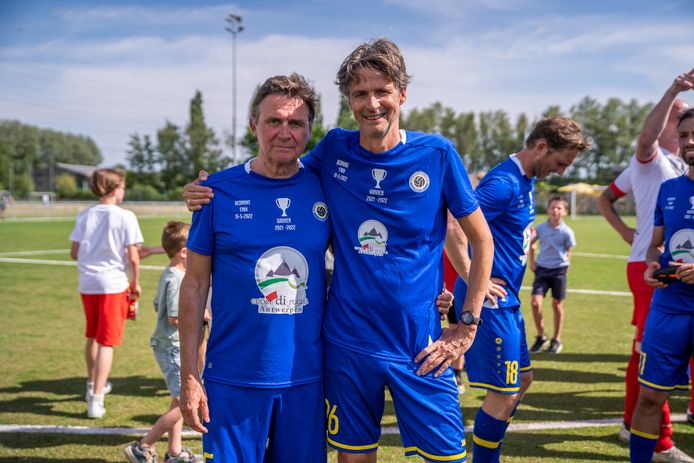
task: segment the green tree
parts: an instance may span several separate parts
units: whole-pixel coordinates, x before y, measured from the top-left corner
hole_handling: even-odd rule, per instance
[[[354,118],[347,96],[341,95],[336,126],[344,129],[351,130],[358,130],[358,124]]]
[[[212,128],[207,127],[204,117],[202,93],[197,90],[194,96],[190,103],[190,120],[186,129],[187,143],[189,154],[189,160],[192,164],[192,171],[197,172],[203,168],[209,172],[215,172],[223,169],[229,164],[229,160],[222,156],[222,152],[219,146],[219,142]]]

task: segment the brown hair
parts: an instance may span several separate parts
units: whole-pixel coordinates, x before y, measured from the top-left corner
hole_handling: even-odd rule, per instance
[[[190,228],[190,224],[176,221],[170,221],[165,224],[162,234],[162,246],[170,259],[183,248],[185,248]]]
[[[109,194],[116,189],[125,184],[125,174],[121,171],[113,169],[96,169],[90,178],[89,186],[92,192],[100,198]]]
[[[550,197],[547,203],[547,208],[548,210],[552,203],[557,201],[562,203],[567,211],[569,210],[569,205],[567,201],[564,197],[557,195],[553,195],[555,196]]]
[[[309,125],[312,125],[315,115],[318,102],[318,97],[316,91],[306,78],[297,73],[293,73],[288,76],[284,75],[280,75],[268,78],[257,90],[251,103],[251,117],[256,124],[258,121],[260,104],[267,96],[275,94],[284,95],[288,97],[300,99],[307,105],[309,112]]]
[[[335,82],[339,87],[340,92],[345,96],[349,96],[349,88],[353,80],[358,78],[356,74],[363,69],[370,69],[383,74],[390,82],[391,80],[401,93],[407,86],[411,78],[407,73],[405,62],[399,48],[390,39],[381,38],[360,45],[344,60],[338,71]]]
[[[566,117],[556,116],[557,117],[545,118],[536,123],[532,131],[528,136],[526,140],[526,148],[532,148],[539,139],[545,139],[550,150],[575,149],[582,151],[589,149],[592,145],[592,141],[584,136],[583,130],[580,124],[574,120]]]

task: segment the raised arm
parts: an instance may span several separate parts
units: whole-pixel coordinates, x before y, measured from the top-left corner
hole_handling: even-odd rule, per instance
[[[636,150],[636,156],[639,161],[646,162],[653,158],[656,152],[658,145],[658,140],[666,126],[673,104],[679,93],[690,90],[694,87],[694,69],[688,72],[677,76],[672,84],[666,91],[660,101],[656,104],[647,117],[640,134]]]
[[[181,347],[181,387],[180,406],[182,414],[187,424],[197,431],[206,433],[207,429],[202,423],[198,414],[200,412],[203,422],[209,422],[209,410],[207,404],[207,399],[198,369],[198,352],[206,302],[210,285],[211,263],[211,256],[202,255],[188,249],[187,254],[186,274],[181,285],[179,300],[179,336]]]

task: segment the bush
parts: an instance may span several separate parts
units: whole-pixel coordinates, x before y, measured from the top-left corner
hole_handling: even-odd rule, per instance
[[[153,186],[149,185],[134,185],[136,186],[126,188],[126,199],[138,201],[160,201],[164,199],[164,195],[157,191]]]

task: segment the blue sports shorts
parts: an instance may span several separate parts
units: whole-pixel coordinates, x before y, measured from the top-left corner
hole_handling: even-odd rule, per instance
[[[483,307],[481,314],[483,322],[478,328],[474,342],[465,355],[466,368],[470,386],[485,389],[504,394],[517,394],[520,390],[520,373],[530,371],[531,366],[526,337],[523,317],[519,307],[496,309]]]
[[[694,313],[664,313],[657,304],[652,304],[646,322],[644,336],[642,342],[639,369],[639,381],[641,385],[657,390],[668,392],[678,389],[687,390],[689,382],[687,371],[689,360],[694,352]]]
[[[326,342],[326,370],[326,405],[328,445],[340,451],[350,453],[366,453],[376,451],[381,433],[381,421],[385,404],[385,387],[389,389],[406,455],[418,455],[429,461],[464,462],[467,458],[461,410],[453,371],[450,367],[437,379],[431,373],[421,377],[416,375],[417,366],[413,363],[396,362],[357,353]]]
[[[269,463],[325,463],[327,457],[325,441],[324,390],[322,381],[282,388],[256,388],[233,386],[207,380],[205,384],[209,405],[210,423],[206,424],[209,433],[203,434],[203,455],[206,463],[258,462]]]

